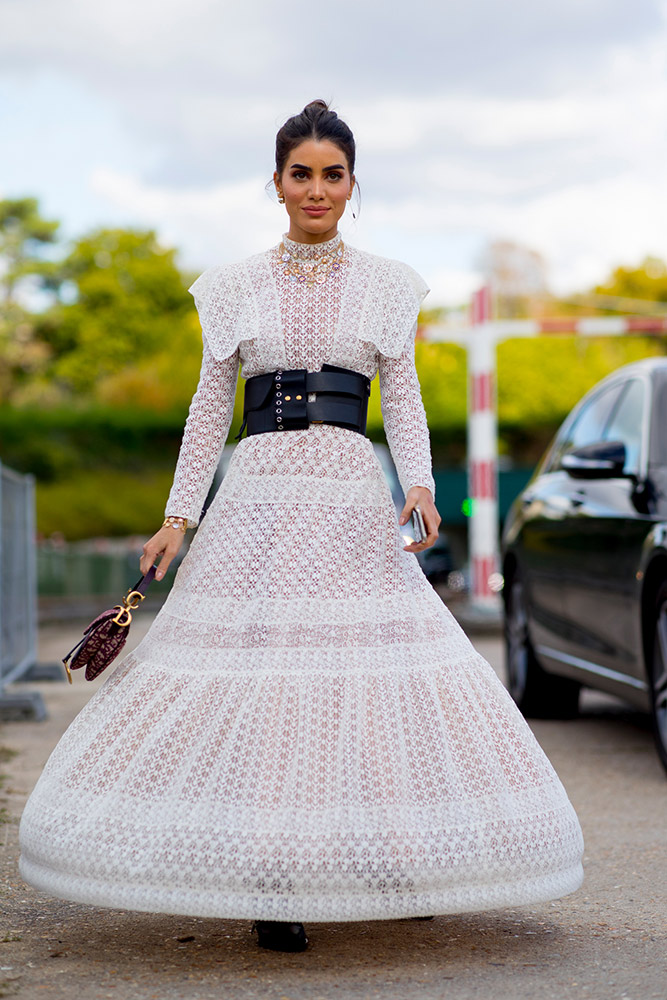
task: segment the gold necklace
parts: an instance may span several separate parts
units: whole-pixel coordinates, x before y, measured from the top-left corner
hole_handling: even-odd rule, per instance
[[[344,244],[341,239],[333,248],[316,258],[299,257],[288,249],[284,241],[281,243],[280,258],[284,273],[293,281],[311,288],[316,284],[323,284],[331,273],[339,271],[341,266],[344,250]]]

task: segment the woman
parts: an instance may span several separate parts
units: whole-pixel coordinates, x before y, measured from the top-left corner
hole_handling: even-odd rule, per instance
[[[289,231],[277,247],[235,265],[211,268],[191,287],[201,316],[204,348],[201,379],[190,410],[163,527],[144,546],[143,573],[158,557],[160,578],[179,548],[184,528],[196,525],[230,425],[239,360],[246,383],[245,412],[248,433],[235,450],[229,469],[176,576],[171,593],[144,640],[126,656],[62,737],[28,803],[21,823],[22,874],[35,886],[59,896],[99,905],[192,915],[255,919],[261,946],[300,951],[308,944],[302,922],[414,917],[533,903],[569,893],[580,885],[582,841],[577,819],[558,778],[490,666],[477,654],[422,574],[413,553],[434,543],[438,530],[427,428],[414,363],[414,335],[426,284],[410,267],[344,246],[337,225],[354,190],[355,147],[351,131],[318,100],[287,121],[277,135],[275,188],[289,216]],[[368,383],[378,370],[387,437],[406,497],[400,524],[421,507],[427,539],[403,547],[388,486],[364,429]]]

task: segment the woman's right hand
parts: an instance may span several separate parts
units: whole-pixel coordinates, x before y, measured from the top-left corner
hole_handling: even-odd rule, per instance
[[[161,556],[156,573],[156,579],[159,580],[163,578],[172,560],[179,550],[184,538],[184,531],[168,526],[164,526],[143,545],[143,555],[140,560],[140,567],[142,574],[146,574],[157,558]]]

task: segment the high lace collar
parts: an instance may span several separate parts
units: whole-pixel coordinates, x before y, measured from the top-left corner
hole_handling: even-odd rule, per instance
[[[298,242],[290,239],[287,235],[283,235],[282,240],[288,252],[300,259],[308,259],[313,260],[328,255],[339,246],[342,240],[340,232],[337,232],[335,236],[329,241],[314,244]]]

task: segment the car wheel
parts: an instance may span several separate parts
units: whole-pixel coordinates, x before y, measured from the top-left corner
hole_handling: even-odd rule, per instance
[[[663,766],[667,771],[667,584],[663,584],[658,594],[655,610],[650,679],[653,727],[657,750]]]
[[[536,658],[530,639],[523,580],[516,572],[510,581],[506,603],[505,630],[506,660],[509,692],[523,714],[527,717],[561,719],[577,716],[580,686],[577,682],[550,674],[543,670]]]

